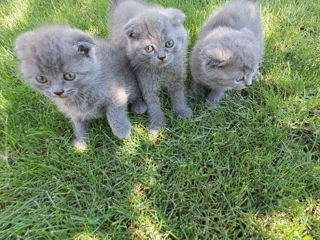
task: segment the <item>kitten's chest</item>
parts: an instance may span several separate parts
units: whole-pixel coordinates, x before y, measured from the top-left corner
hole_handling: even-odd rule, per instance
[[[97,102],[93,103],[89,101],[69,100],[59,99],[55,99],[54,101],[61,112],[65,114],[68,118],[75,119],[88,120],[96,118],[102,117],[105,110],[105,108],[101,102]]]
[[[156,86],[161,87],[166,87],[171,84],[171,83],[177,79],[182,77],[183,73],[181,70],[181,68],[173,66],[171,66],[164,68],[154,69],[151,71],[145,71],[141,72],[140,78],[144,79],[149,82]]]

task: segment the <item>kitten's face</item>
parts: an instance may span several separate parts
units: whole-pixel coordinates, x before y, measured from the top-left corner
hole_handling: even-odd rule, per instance
[[[22,35],[16,40],[16,50],[21,61],[20,65],[20,69],[27,83],[32,87],[38,90],[46,96],[53,98],[65,98],[74,96],[78,94],[80,89],[88,83],[95,67],[95,63],[94,44],[91,38],[79,31],[68,28],[47,27],[39,29],[33,32],[29,32]]]
[[[179,10],[161,10],[164,12],[154,12],[151,14],[146,14],[137,19],[130,21],[125,28],[125,31],[128,37],[128,54],[131,59],[131,62],[136,63],[136,68],[142,65],[146,66],[163,67],[172,63],[177,56],[181,56],[187,42],[187,37],[186,32],[182,25],[184,16]]]
[[[226,48],[220,45],[209,45],[202,50],[200,54],[200,59],[202,71],[204,76],[211,81],[212,81],[214,86],[217,84],[222,87],[239,90],[243,89],[252,84],[251,80],[254,70],[254,66],[252,62],[253,56],[249,56],[250,54],[249,52],[247,58],[242,55],[238,54],[237,50]]]

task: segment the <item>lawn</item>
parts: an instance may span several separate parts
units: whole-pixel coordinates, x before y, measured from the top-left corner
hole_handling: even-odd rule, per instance
[[[260,0],[265,25],[264,34],[266,49],[260,80],[251,87],[240,92],[229,92],[219,108],[213,111],[206,110],[202,100],[188,100],[195,115],[189,120],[176,117],[173,113],[167,97],[163,95],[163,107],[168,120],[167,126],[157,138],[148,135],[148,120],[146,115],[140,116],[129,114],[133,127],[132,135],[127,140],[119,140],[114,137],[105,119],[93,121],[89,146],[85,152],[77,152],[71,144],[72,129],[65,117],[47,100],[23,84],[17,70],[17,59],[13,51],[13,44],[17,35],[44,23],[66,23],[99,37],[107,38],[107,0],[0,0],[0,239],[77,239],[81,240],[100,239],[320,239],[320,19],[320,5],[318,0],[299,1],[287,0]],[[190,36],[190,50],[205,19],[211,12],[225,2],[217,0],[153,0],[152,2],[182,9],[187,16],[185,24]]]

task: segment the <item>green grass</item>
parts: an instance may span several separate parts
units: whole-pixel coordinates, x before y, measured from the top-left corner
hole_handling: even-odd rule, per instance
[[[88,150],[82,153],[76,152],[71,143],[72,133],[71,126],[63,115],[48,101],[23,84],[17,72],[17,60],[13,51],[13,42],[17,35],[44,23],[57,22],[66,23],[100,37],[107,37],[107,0],[49,0],[1,0],[0,5],[0,219],[0,239],[192,239],[320,239],[320,139],[319,135],[320,119],[320,26],[320,6],[318,0],[299,1],[287,0],[260,0],[265,24],[266,53],[261,72],[263,77],[250,88],[239,92],[232,92],[214,112],[206,110],[202,101],[190,100],[194,115],[191,120],[176,118],[172,112],[168,99],[163,95],[164,108],[168,121],[167,127],[158,138],[152,138],[147,131],[148,117],[129,115],[134,127],[131,137],[123,141],[115,139],[105,119],[94,121]],[[181,8],[187,14],[186,25],[193,45],[200,27],[208,15],[225,1],[208,0],[204,1],[152,0],[164,5]]]

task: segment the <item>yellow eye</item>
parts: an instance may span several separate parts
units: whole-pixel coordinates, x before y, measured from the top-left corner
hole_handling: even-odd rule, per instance
[[[44,76],[39,75],[39,76],[36,77],[36,80],[40,83],[47,83],[48,81],[46,77]]]
[[[172,48],[174,45],[174,41],[172,40],[168,41],[165,43],[165,45],[167,48]]]
[[[145,48],[145,49],[147,53],[150,53],[154,51],[154,47],[150,45]]]
[[[64,80],[69,81],[71,81],[75,79],[76,75],[73,73],[64,73],[63,76]]]

